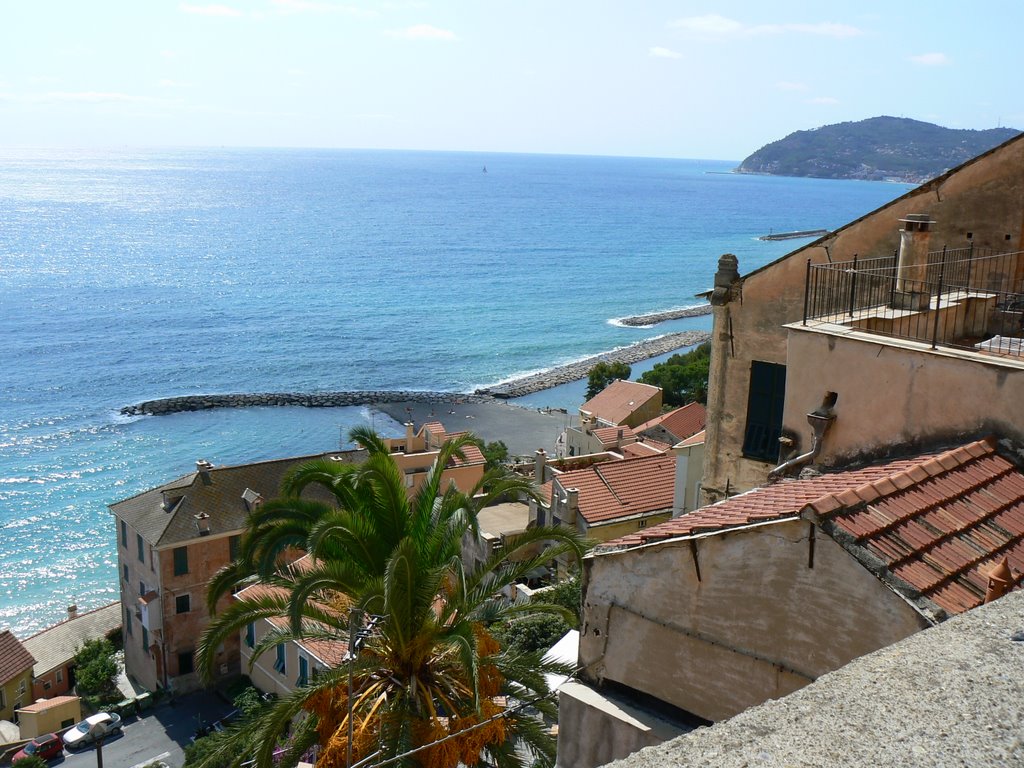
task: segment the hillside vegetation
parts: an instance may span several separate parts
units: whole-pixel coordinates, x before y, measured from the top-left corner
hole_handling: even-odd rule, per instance
[[[795,132],[756,151],[742,162],[736,172],[809,177],[900,181],[918,183],[928,180],[1018,135],[1020,131],[1008,128],[981,130],[951,129],[912,119],[881,116],[854,122],[846,122]]]

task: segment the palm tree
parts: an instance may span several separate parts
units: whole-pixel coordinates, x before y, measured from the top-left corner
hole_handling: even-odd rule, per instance
[[[200,667],[210,671],[218,644],[258,619],[289,619],[266,634],[253,652],[254,658],[288,640],[346,639],[348,608],[384,617],[349,664],[330,669],[282,700],[237,732],[234,755],[255,755],[259,765],[270,765],[280,735],[294,725],[287,759],[294,760],[314,742],[322,745],[318,766],[345,766],[350,750],[355,760],[375,754],[374,762],[397,759],[397,764],[441,766],[473,765],[484,755],[494,765],[520,766],[523,757],[513,748],[519,742],[543,762],[553,762],[553,742],[541,719],[514,702],[528,702],[543,716],[556,714],[543,673],[568,671],[541,661],[540,654],[504,651],[487,630],[493,622],[540,612],[565,614],[565,608],[545,603],[508,603],[495,595],[560,554],[583,554],[580,537],[564,529],[540,527],[527,531],[478,568],[469,571],[461,559],[462,536],[475,529],[478,508],[504,493],[529,490],[528,482],[499,471],[485,474],[480,495],[465,494],[441,482],[444,468],[473,438],[459,438],[445,445],[426,482],[410,500],[401,472],[378,437],[368,430],[355,430],[351,437],[368,450],[367,462],[357,466],[318,461],[304,466],[285,479],[283,497],[254,512],[237,561],[218,575],[210,589],[211,609],[224,593],[247,582],[265,585],[253,599],[239,600],[214,618],[199,644]],[[315,503],[299,496],[311,483],[330,491],[337,506]],[[291,547],[309,552],[303,567],[281,566],[280,557]],[[350,672],[354,683],[352,700],[347,696]]]

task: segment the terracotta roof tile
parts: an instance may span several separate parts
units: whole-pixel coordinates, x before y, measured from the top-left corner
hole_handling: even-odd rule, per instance
[[[703,431],[706,425],[706,409],[702,404],[694,402],[662,414],[642,424],[638,425],[635,429],[637,433],[659,428],[670,434],[675,442],[683,441]]]
[[[616,425],[625,423],[634,412],[655,398],[660,402],[662,395],[661,389],[650,385],[624,380],[615,380],[602,391],[581,406],[581,410],[585,410],[605,422]]]
[[[1018,583],[1024,570],[1024,474],[1009,461],[996,454],[993,440],[975,442],[944,452],[825,474],[804,480],[790,480],[757,489],[679,517],[665,523],[607,543],[604,547],[632,546],[660,540],[795,516],[802,510],[829,521],[855,538],[857,543],[883,561],[892,573],[949,612],[957,613],[980,604],[984,598],[987,570],[1005,555]]]
[[[5,630],[0,633],[0,686],[4,685],[27,671],[31,672],[35,662],[32,655],[13,634],[10,630]]]
[[[604,523],[619,518],[671,509],[674,499],[676,458],[668,453],[599,463],[583,469],[568,471],[554,478],[552,493],[564,494],[567,489],[575,488],[579,491],[578,504],[579,513],[589,524]]]

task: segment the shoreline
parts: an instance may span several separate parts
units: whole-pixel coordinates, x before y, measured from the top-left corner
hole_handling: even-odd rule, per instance
[[[194,395],[155,399],[120,408],[120,413],[125,416],[156,415],[221,408],[284,406],[322,407],[373,406],[402,402],[459,404],[493,402],[527,395],[586,378],[591,367],[599,361],[633,363],[706,341],[711,335],[706,331],[684,331],[641,341],[577,361],[472,392],[399,391],[375,390],[303,393],[295,392]]]

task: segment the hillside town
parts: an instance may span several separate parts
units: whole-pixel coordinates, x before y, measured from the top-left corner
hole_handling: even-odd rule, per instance
[[[75,656],[87,640],[112,637],[121,648],[117,703],[104,708],[135,729],[163,707],[186,708],[195,696],[223,697],[226,714],[241,680],[264,697],[256,716],[278,717],[270,737],[229,728],[257,765],[376,765],[407,752],[423,765],[473,764],[468,755],[517,753],[529,763],[553,756],[559,766],[740,765],[763,754],[764,764],[871,765],[884,752],[894,764],[940,764],[1021,764],[1024,675],[1024,355],[1024,137],[1018,136],[767,265],[747,273],[734,255],[723,254],[704,294],[713,319],[706,401],[667,407],[662,388],[619,378],[585,401],[553,442],[518,426],[515,434],[483,436],[487,409],[517,407],[481,403],[475,419],[422,402],[407,406],[404,435],[356,434],[356,448],[221,467],[199,458],[178,477],[110,505],[110,528],[116,536],[120,600],[87,613],[69,606],[67,620],[28,638],[0,632],[0,749],[7,760],[32,740],[66,732],[97,713],[76,690]],[[415,617],[437,637],[457,631],[480,674],[471,680],[462,668],[421,682],[444,707],[398,725],[379,713],[410,692],[396,684],[396,638]],[[539,649],[508,651],[519,616],[532,618],[530,607],[568,622]],[[805,737],[850,717],[843,751],[827,755]],[[402,556],[374,551],[395,529],[427,545]],[[576,622],[552,595],[568,582],[579,589]],[[531,450],[493,459],[487,440],[522,446],[536,437]],[[397,587],[403,566],[428,556],[434,565]],[[208,738],[199,726],[181,742],[177,760]],[[357,553],[356,539],[368,530],[377,537]],[[395,508],[411,522],[382,519]],[[215,765],[209,753],[186,765]]]

